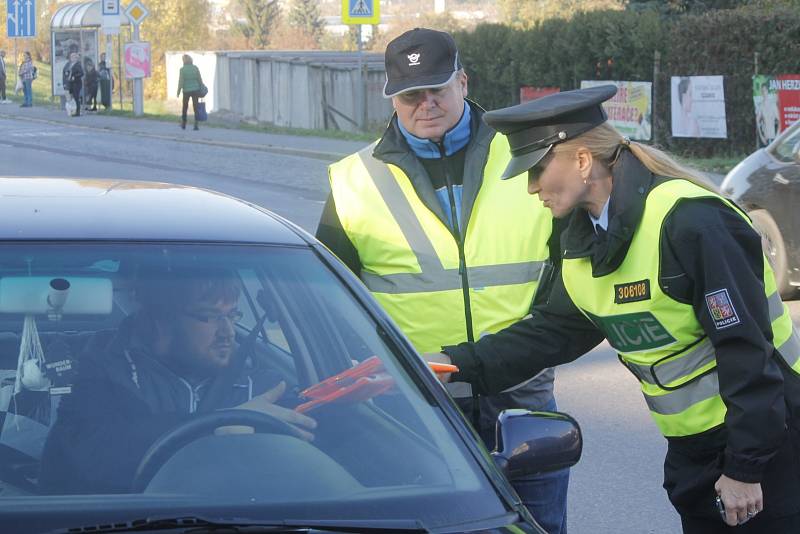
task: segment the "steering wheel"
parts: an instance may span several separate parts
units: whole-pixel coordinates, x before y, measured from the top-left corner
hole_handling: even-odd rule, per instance
[[[164,434],[153,443],[143,457],[136,471],[131,488],[133,492],[140,493],[144,491],[152,479],[164,464],[182,448],[190,443],[213,433],[216,428],[237,425],[253,427],[256,433],[295,435],[291,425],[273,416],[260,412],[241,409],[229,409],[211,412],[197,416],[181,424]]]

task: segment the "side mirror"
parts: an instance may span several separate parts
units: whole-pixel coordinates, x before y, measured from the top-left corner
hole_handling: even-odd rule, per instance
[[[509,480],[513,481],[524,477],[574,466],[579,461],[582,451],[582,434],[578,424],[570,415],[554,412],[534,412],[522,409],[508,409],[499,414],[496,429],[496,450],[491,453],[495,462]]]

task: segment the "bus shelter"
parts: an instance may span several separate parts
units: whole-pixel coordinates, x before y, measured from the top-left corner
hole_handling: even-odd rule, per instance
[[[85,62],[89,59],[96,66],[99,58],[100,34],[103,26],[102,5],[102,0],[95,0],[61,6],[53,15],[50,26],[51,40],[52,95],[63,97],[68,91],[64,89],[62,72],[72,52],[77,52],[81,57],[81,61]],[[121,14],[120,25],[125,26],[129,25],[126,15]],[[112,59],[108,57],[109,64]]]

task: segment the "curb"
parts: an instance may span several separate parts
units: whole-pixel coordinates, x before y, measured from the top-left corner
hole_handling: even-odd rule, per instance
[[[302,157],[332,162],[336,162],[350,154],[348,153],[339,153],[297,148],[285,147],[267,144],[261,145],[220,141],[205,139],[191,139],[182,137],[125,130],[107,126],[96,126],[75,124],[64,121],[34,117],[23,117],[26,121],[58,125],[93,131],[111,131],[134,136],[187,143],[257,151]],[[19,120],[21,116],[0,112],[0,118],[15,120]]]

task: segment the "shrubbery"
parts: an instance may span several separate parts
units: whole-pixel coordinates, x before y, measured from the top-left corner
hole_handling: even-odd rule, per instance
[[[656,98],[653,119],[659,144],[684,155],[709,156],[751,152],[755,145],[755,121],[752,96],[752,81],[755,53],[758,53],[759,74],[800,74],[800,10],[784,7],[746,6],[738,9],[714,11],[705,14],[666,17],[651,11],[603,11],[579,14],[569,20],[550,19],[528,30],[517,30],[498,24],[480,25],[472,32],[459,32],[455,34],[465,67],[470,77],[470,95],[488,109],[507,106],[518,102],[520,85],[557,86],[564,90],[578,88],[581,80],[611,80],[653,81]],[[677,139],[670,136],[670,77],[690,75],[724,75],[728,139]],[[661,55],[659,80],[653,80],[654,54],[657,50]]]

